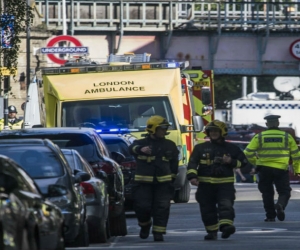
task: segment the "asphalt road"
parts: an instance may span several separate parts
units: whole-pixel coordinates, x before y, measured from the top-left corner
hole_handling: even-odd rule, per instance
[[[274,222],[264,222],[265,215],[260,194],[257,189],[257,184],[236,184],[236,196],[235,209],[236,213],[235,224],[237,232],[228,239],[221,239],[221,232],[217,241],[204,241],[203,238],[206,233],[200,217],[199,208],[194,198],[195,188],[192,189],[190,202],[186,204],[172,204],[169,222],[164,242],[153,242],[152,234],[148,239],[143,240],[138,237],[139,233],[139,229],[136,218],[133,213],[127,213],[127,217],[128,235],[124,237],[115,237],[111,238],[109,243],[105,244],[92,244],[87,248],[75,248],[92,250],[99,249],[143,249],[184,250],[203,249],[216,250],[220,249],[225,250],[265,250],[270,249],[274,250],[281,249],[300,249],[300,185],[296,184],[292,185],[292,197],[286,210],[286,219],[282,222],[278,221]]]

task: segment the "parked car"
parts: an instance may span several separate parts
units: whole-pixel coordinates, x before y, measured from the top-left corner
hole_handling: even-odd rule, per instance
[[[90,180],[80,183],[84,193],[86,202],[85,201],[86,206],[87,214],[86,212],[88,226],[89,230],[89,236],[90,242],[97,243],[105,243],[109,237],[108,213],[109,207],[108,195],[106,185],[107,178],[106,173],[98,171],[98,177],[97,179],[90,165],[76,150],[72,149],[62,149],[63,153],[75,175],[78,171],[82,171],[87,173],[91,176]]]
[[[109,223],[111,236],[125,236],[127,233],[126,219],[124,205],[124,185],[123,174],[120,166],[116,161],[112,159],[106,146],[102,139],[100,138],[95,130],[91,128],[77,128],[73,127],[71,128],[66,127],[62,128],[38,128],[14,130],[2,130],[0,133],[0,138],[47,138],[51,140],[61,148],[74,149],[78,151],[82,157],[88,161],[96,175],[99,170],[104,171],[107,175],[107,186],[109,197]],[[122,158],[122,155],[115,151],[112,155],[116,158]]]
[[[72,171],[59,147],[49,140],[47,139],[6,139],[0,138],[0,152],[13,160],[25,170],[31,178],[33,178],[41,191],[43,195],[47,196],[48,191],[51,186],[55,184],[64,186],[67,191],[63,194],[58,196],[48,196],[48,200],[60,208],[63,214],[65,226],[64,229],[64,235],[66,244],[72,246],[89,246],[88,231],[86,219],[85,199],[79,184],[83,181],[87,181],[90,177],[88,173],[78,173],[76,176],[72,175]],[[56,228],[55,230],[60,230],[60,228]]]
[[[65,249],[63,236],[64,228],[64,219],[62,213],[58,207],[47,200],[45,197],[55,197],[64,195],[67,191],[63,186],[55,184],[49,185],[47,191],[42,195],[39,189],[34,182],[21,167],[8,157],[0,155],[0,250],[17,250],[38,249],[61,250]]]
[[[107,147],[111,153],[118,152],[124,155],[124,159],[121,158],[119,162],[120,166],[121,166],[124,178],[125,192],[125,210],[129,211],[133,209],[132,190],[132,186],[134,178],[136,166],[136,161],[133,155],[130,154],[129,147],[133,142],[137,138],[129,134],[99,134],[107,146]]]

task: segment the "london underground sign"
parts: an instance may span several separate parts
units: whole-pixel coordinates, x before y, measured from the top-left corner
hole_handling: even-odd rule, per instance
[[[290,45],[290,52],[293,57],[299,60],[300,60],[300,39],[299,39],[295,41]]]
[[[56,56],[55,54],[84,54],[88,53],[88,47],[84,47],[79,40],[72,36],[64,35],[60,35],[62,36],[57,36],[53,38],[47,43],[47,47],[41,48],[41,53],[43,54],[47,54],[48,58],[54,63],[62,65],[66,63],[67,61]],[[56,44],[63,41],[67,41],[70,42],[76,46],[74,47],[55,47]]]

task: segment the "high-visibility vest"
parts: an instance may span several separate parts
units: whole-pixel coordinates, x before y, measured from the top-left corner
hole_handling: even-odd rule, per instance
[[[13,124],[12,125],[9,121],[8,124],[9,129],[21,129],[23,124],[23,120],[19,120],[19,121]],[[4,126],[4,119],[1,119],[0,122],[0,130],[3,130]]]
[[[257,166],[258,165],[271,167],[286,170],[288,169],[290,157],[293,161],[293,166],[295,173],[300,173],[300,152],[293,137],[288,133],[284,131],[277,129],[270,129],[257,134],[254,136],[244,151],[244,152],[250,163]]]

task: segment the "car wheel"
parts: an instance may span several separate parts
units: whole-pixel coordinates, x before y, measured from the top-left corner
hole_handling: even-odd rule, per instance
[[[89,230],[90,241],[94,243],[106,243],[108,238],[107,235],[107,227],[106,229],[107,224],[106,221],[108,221],[104,218],[100,218],[102,219],[94,219],[97,221],[94,221],[93,225],[91,230]]]
[[[114,216],[109,216],[110,232],[111,236],[123,236],[127,235],[127,230],[126,217],[124,207],[122,211],[118,216],[112,217]]]
[[[85,247],[89,246],[89,239],[88,226],[86,221],[81,225],[78,236],[76,238],[74,243],[75,247]]]
[[[174,199],[173,199],[175,203],[187,203],[189,201],[190,197],[191,188],[190,185],[189,180],[188,182],[187,178],[183,186],[180,190],[176,190],[174,195]]]

